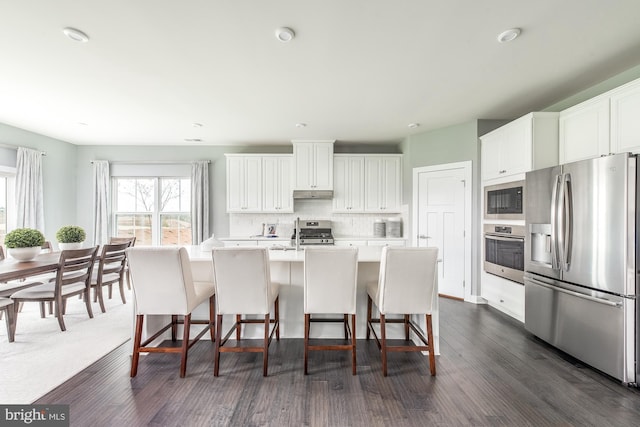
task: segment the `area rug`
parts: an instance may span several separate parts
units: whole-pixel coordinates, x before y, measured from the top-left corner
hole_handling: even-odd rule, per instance
[[[18,315],[15,342],[8,344],[4,317],[0,326],[0,404],[30,404],[87,367],[126,341],[131,337],[133,320],[131,294],[127,294],[127,304],[122,304],[116,289],[112,300],[105,298],[106,313],[102,313],[97,303],[92,304],[94,319],[89,319],[84,303],[80,299],[72,298],[67,302],[67,312],[64,317],[66,328],[65,333],[60,330],[57,320],[52,314],[43,319],[39,316],[39,303],[25,303],[22,311]]]

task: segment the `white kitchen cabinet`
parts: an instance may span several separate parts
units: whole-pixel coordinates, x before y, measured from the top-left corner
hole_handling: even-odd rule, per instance
[[[365,155],[365,212],[390,213],[401,212],[402,198],[402,155]]]
[[[293,157],[290,155],[264,155],[262,158],[262,181],[263,185],[262,208],[262,212],[277,212],[275,213],[293,212],[292,181]]]
[[[293,141],[294,171],[294,190],[333,190],[333,149],[334,141]]]
[[[525,299],[524,285],[487,273],[483,271],[481,274],[482,285],[481,296],[486,299],[489,305],[524,323]]]
[[[611,146],[611,151],[615,153],[629,152],[640,153],[640,80],[636,80],[619,88],[615,89],[610,92],[610,100],[611,138],[610,142]]]
[[[370,246],[389,246],[402,247],[406,246],[406,241],[404,240],[368,240],[367,245]]]
[[[262,212],[262,157],[254,155],[226,155],[227,163],[227,212]]]
[[[627,152],[640,153],[640,94],[640,78],[562,111],[560,115],[560,133],[559,137],[560,157],[560,163],[566,163],[610,154]]]
[[[367,240],[343,240],[335,239],[334,241],[334,245],[337,246],[367,246]]]
[[[602,156],[610,153],[610,127],[609,100],[608,96],[599,96],[560,112],[559,123],[559,160],[561,164]]]
[[[534,112],[508,123],[481,137],[481,147],[482,177],[484,181],[496,179],[524,173],[531,170],[556,165],[558,161],[558,113]]]
[[[254,247],[258,245],[258,242],[255,240],[225,240],[223,241],[224,247]]]
[[[364,197],[365,159],[363,156],[341,155],[334,155],[334,183],[333,206],[334,212],[341,212],[345,213],[360,212],[364,212]]]

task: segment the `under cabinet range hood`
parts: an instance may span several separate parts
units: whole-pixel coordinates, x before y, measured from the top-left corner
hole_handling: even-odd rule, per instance
[[[293,190],[293,199],[333,199],[333,190]]]

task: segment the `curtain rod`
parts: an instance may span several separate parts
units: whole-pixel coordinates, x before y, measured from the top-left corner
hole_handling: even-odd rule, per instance
[[[110,164],[123,165],[149,164],[190,164],[195,161],[109,161]],[[91,160],[90,163],[93,164],[96,160]],[[205,161],[208,163],[211,163],[210,159]]]
[[[0,143],[0,148],[14,149],[16,150],[21,147],[15,146],[7,144],[4,144]],[[46,156],[48,154],[44,151],[40,151],[40,153],[42,156]],[[26,147],[22,147],[23,148],[27,148],[31,149],[32,148]],[[36,150],[34,151],[39,151],[37,150]]]

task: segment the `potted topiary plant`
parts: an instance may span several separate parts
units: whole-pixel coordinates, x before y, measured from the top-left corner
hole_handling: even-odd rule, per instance
[[[27,228],[18,228],[8,233],[5,237],[4,243],[8,250],[9,255],[20,261],[29,261],[35,258],[41,251],[41,247],[45,241],[44,235],[38,230]]]
[[[82,243],[86,239],[86,234],[83,228],[79,226],[73,225],[68,225],[60,228],[56,233],[56,237],[60,250],[74,249],[78,249],[82,248]]]

